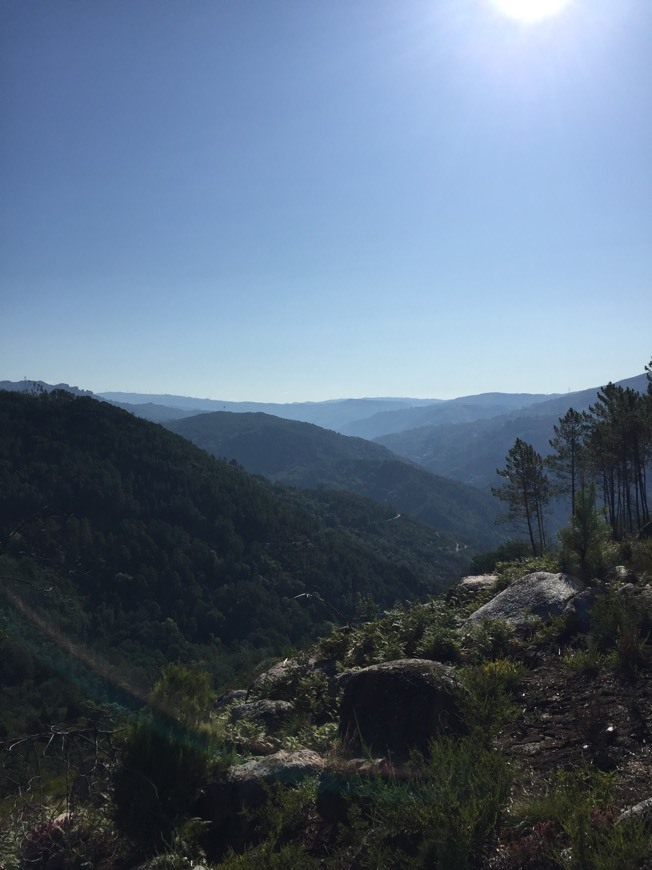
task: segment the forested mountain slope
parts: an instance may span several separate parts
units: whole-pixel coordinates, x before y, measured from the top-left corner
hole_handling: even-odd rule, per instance
[[[426,406],[384,411],[362,420],[354,421],[341,430],[345,434],[374,439],[384,435],[401,432],[419,427],[468,422],[495,417],[551,400],[552,396],[545,394],[516,394],[495,392],[461,397]]]
[[[330,400],[281,403],[246,401],[227,401],[162,394],[144,394],[124,392],[106,392],[98,394],[98,397],[122,406],[134,405],[134,412],[149,418],[149,405],[153,405],[158,419],[178,419],[175,410],[186,410],[188,415],[203,412],[227,411],[237,413],[264,413],[287,419],[311,423],[341,432],[352,422],[362,420],[381,412],[438,404],[439,400],[404,397],[348,398]]]
[[[304,488],[325,487],[353,492],[412,515],[441,531],[454,535],[460,544],[475,549],[493,547],[500,539],[494,523],[497,507],[492,497],[453,481],[431,475],[412,463],[407,463],[385,448],[364,439],[349,437],[310,424],[287,420],[266,414],[239,414],[215,412],[164,424],[216,456],[235,460],[252,472],[263,474],[273,480]]]
[[[529,443],[543,456],[550,452],[549,439],[553,437],[553,427],[571,406],[577,411],[587,410],[596,400],[599,388],[577,392],[531,405],[525,409],[485,420],[437,426],[426,426],[377,438],[376,442],[385,446],[399,455],[418,463],[434,474],[446,476],[474,486],[487,489],[496,483],[496,469],[503,466],[505,456],[517,437]],[[620,386],[643,392],[647,390],[646,374],[641,375],[618,382]]]
[[[382,606],[441,590],[464,570],[464,562],[455,552],[455,543],[414,524],[419,542],[413,550],[404,524],[387,522],[388,512],[359,499],[321,505],[318,497],[300,496],[213,458],[184,439],[106,403],[61,392],[40,395],[0,392],[0,613],[2,622],[0,679],[4,687],[15,687],[14,715],[21,705],[42,711],[41,720],[67,717],[60,687],[45,691],[42,683],[79,670],[75,680],[99,675],[134,693],[149,688],[165,662],[203,660],[219,684],[266,655],[306,644],[328,625],[334,614],[349,620],[361,600],[370,595]]]

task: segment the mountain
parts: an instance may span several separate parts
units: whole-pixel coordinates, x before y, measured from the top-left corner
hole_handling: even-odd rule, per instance
[[[76,386],[71,386],[65,383],[61,383],[54,385],[41,381],[36,381],[24,379],[23,381],[14,382],[6,380],[0,381],[0,391],[11,391],[35,394],[44,392],[63,391],[79,396],[93,396],[92,392],[88,390],[82,390]]]
[[[104,392],[97,396],[124,407],[131,405],[146,410],[151,405],[161,408],[186,410],[186,416],[199,412],[224,411],[240,413],[264,413],[288,419],[311,423],[338,431],[354,422],[382,412],[434,404],[438,399],[392,398],[368,398],[331,400],[320,402],[274,403],[246,402],[235,402],[170,395],[145,394],[118,392]],[[175,414],[169,413],[167,419],[175,419]],[[165,419],[161,412],[157,411],[161,420]]]
[[[280,482],[303,488],[326,487],[357,493],[424,521],[439,531],[454,535],[459,543],[474,550],[493,547],[501,538],[494,524],[497,506],[493,497],[450,480],[431,475],[415,464],[406,462],[382,446],[362,439],[345,436],[313,425],[262,414],[216,412],[166,423],[167,427],[215,456],[234,459],[248,470]]]
[[[543,456],[550,452],[549,439],[553,437],[553,427],[571,406],[577,411],[586,410],[596,401],[600,387],[568,394],[545,401],[541,401],[522,409],[488,419],[435,426],[425,426],[376,438],[376,442],[387,447],[399,455],[418,463],[435,474],[447,476],[465,483],[485,489],[497,484],[496,469],[503,467],[506,454],[518,437],[532,444]],[[645,392],[647,388],[646,374],[619,381],[620,386]]]
[[[0,677],[3,690],[29,683],[0,717],[0,727],[19,734],[31,715],[39,721],[64,721],[67,716],[60,697],[105,696],[108,688],[132,695],[148,690],[166,662],[202,660],[219,686],[263,658],[306,643],[328,627],[333,617],[350,621],[361,602],[370,597],[381,607],[446,589],[468,564],[451,539],[411,520],[394,521],[392,513],[362,499],[339,494],[310,496],[273,484],[212,457],[183,438],[102,401],[61,391],[33,393],[0,392]],[[53,684],[64,679],[76,689],[72,696]]]
[[[486,393],[453,399],[430,405],[380,412],[362,420],[353,421],[341,430],[345,434],[373,439],[385,435],[423,426],[441,425],[447,423],[460,423],[493,417],[555,398],[549,394],[524,394]]]

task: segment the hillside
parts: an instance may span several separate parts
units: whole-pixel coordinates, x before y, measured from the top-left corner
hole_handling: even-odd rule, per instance
[[[495,417],[551,400],[553,396],[546,394],[526,394],[486,393],[473,396],[465,396],[431,405],[379,412],[363,420],[355,421],[343,428],[342,433],[371,439],[420,427],[469,422]]]
[[[32,395],[0,391],[0,523],[3,638],[2,684],[19,687],[28,672],[37,683],[17,697],[14,725],[24,716],[67,718],[61,687],[45,694],[37,687],[58,673],[85,682],[80,697],[109,689],[136,695],[148,688],[167,661],[204,660],[219,685],[266,656],[304,645],[334,619],[349,619],[369,595],[382,607],[447,587],[465,566],[452,540],[438,540],[427,528],[416,529],[418,544],[413,550],[404,524],[387,524],[388,512],[360,499],[322,508],[317,498],[302,497],[207,455],[184,439],[106,403],[61,392]]]
[[[571,406],[577,411],[586,410],[596,401],[599,387],[536,403],[526,408],[489,419],[435,426],[426,426],[380,437],[374,440],[401,456],[418,463],[434,474],[441,475],[484,489],[496,484],[496,469],[503,466],[505,456],[517,437],[529,443],[544,456],[550,452],[548,441],[553,435],[553,427]],[[647,388],[646,374],[618,382],[620,386],[645,392]]]
[[[164,424],[171,430],[182,435],[215,456],[234,459],[250,471],[283,483],[305,488],[323,487],[350,491],[414,516],[439,531],[453,535],[460,544],[473,550],[491,547],[501,539],[494,525],[497,508],[493,497],[453,481],[431,475],[412,463],[407,463],[383,447],[359,438],[348,437],[310,424],[287,420],[266,414],[238,414],[215,412]]]
[[[140,409],[133,412],[149,418],[150,405],[154,405],[157,419],[178,419],[178,410],[185,410],[187,415],[203,412],[226,411],[236,413],[263,413],[287,419],[305,422],[340,431],[355,421],[362,420],[379,413],[415,407],[428,406],[439,403],[437,399],[399,398],[351,398],[287,403],[228,401],[162,394],[146,394],[123,392],[101,392],[98,397],[125,407],[136,406]]]

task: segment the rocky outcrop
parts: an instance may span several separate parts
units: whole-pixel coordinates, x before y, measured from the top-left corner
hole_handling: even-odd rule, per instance
[[[429,741],[440,734],[463,734],[466,728],[460,707],[460,698],[463,690],[452,668],[430,660],[406,659],[369,666],[351,674],[345,686],[340,707],[339,734],[345,745],[356,751],[367,750],[375,753],[402,756],[408,754],[412,748],[426,753]]]
[[[525,626],[533,616],[544,619],[560,615],[570,600],[585,589],[585,584],[578,579],[563,573],[552,573],[541,571],[526,575],[515,582],[469,616],[466,625],[472,625],[480,622],[484,619],[500,619],[509,622],[516,628]]]
[[[245,720],[263,726],[268,733],[276,730],[288,721],[294,712],[294,706],[288,701],[262,699],[235,705],[231,710],[231,717],[234,722]]]

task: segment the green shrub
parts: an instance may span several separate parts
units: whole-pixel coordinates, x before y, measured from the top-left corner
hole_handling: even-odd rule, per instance
[[[469,658],[473,661],[478,663],[489,660],[508,657],[518,652],[520,647],[515,635],[513,626],[508,621],[500,619],[484,619],[472,626],[466,637],[466,644],[469,648]]]
[[[501,755],[482,746],[472,738],[457,740],[443,738],[430,744],[428,761],[416,757],[407,776],[377,777],[359,777],[352,783],[351,800],[359,811],[351,816],[359,847],[357,855],[358,866],[369,868],[413,867],[418,868],[456,868],[460,870],[476,867],[479,854],[490,833],[495,829],[508,794],[511,777],[508,765]]]
[[[613,804],[615,776],[584,766],[572,771],[559,771],[551,788],[544,796],[512,810],[510,822],[516,831],[530,826],[530,833],[516,840],[508,847],[512,860],[525,859],[534,841],[538,842],[538,859],[547,862],[534,866],[567,868],[567,870],[634,870],[643,858],[652,856],[652,841],[643,821],[634,819],[619,823]]]
[[[130,727],[121,764],[116,772],[114,793],[116,821],[121,830],[133,839],[148,848],[155,848],[170,840],[173,829],[187,816],[207,776],[210,756],[210,744],[207,732],[193,729],[162,713],[147,712],[141,715]]]
[[[561,547],[560,552],[560,566],[563,570],[576,575],[586,582],[605,577],[608,569],[612,563],[618,547],[613,543],[611,528],[606,521],[603,511],[598,510],[596,503],[596,493],[594,483],[577,491],[575,502],[575,512],[569,525],[561,530],[558,535]]]
[[[579,649],[565,655],[562,660],[565,665],[573,672],[578,674],[593,675],[597,675],[605,666],[608,658],[596,648],[595,644],[590,644],[586,649]]]
[[[467,693],[461,698],[465,717],[470,728],[485,742],[516,715],[516,708],[512,700],[511,695],[526,672],[523,666],[504,659],[500,659],[469,667],[460,670],[460,676]]]
[[[600,652],[615,651],[618,662],[624,669],[635,670],[644,660],[645,645],[647,638],[643,633],[643,614],[641,608],[634,602],[626,601],[619,595],[614,587],[610,588],[597,598],[591,611],[590,632],[590,640]]]
[[[314,810],[317,781],[310,778],[292,789],[282,785],[268,787],[267,799],[261,808],[247,813],[252,840],[260,840],[259,844],[248,847],[242,854],[236,854],[232,851],[218,864],[222,870],[258,870],[262,868],[278,868],[282,870],[317,867],[322,865],[309,854],[304,835]]]

